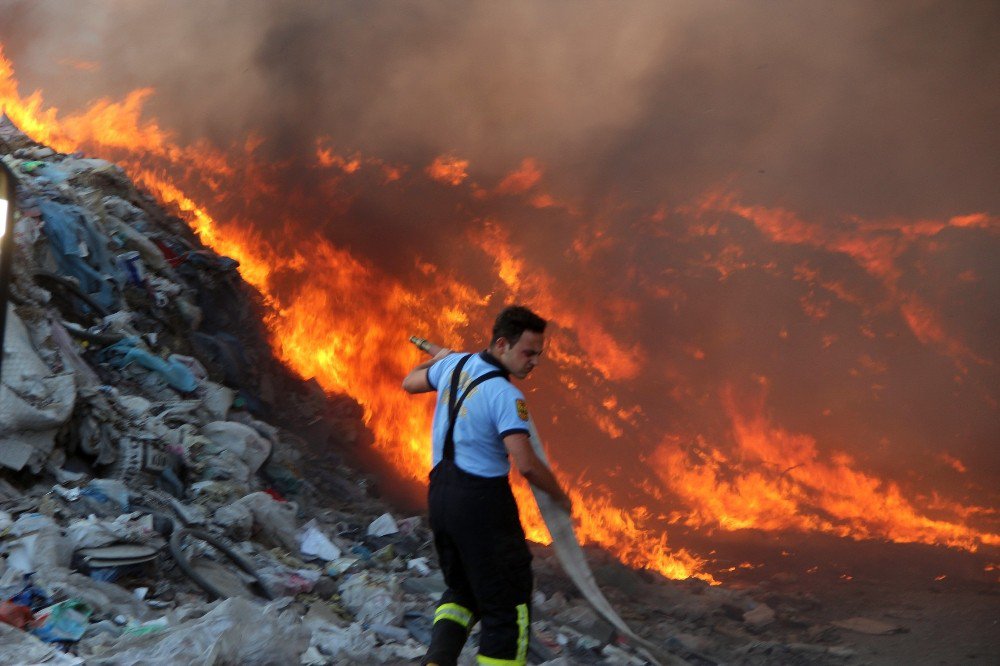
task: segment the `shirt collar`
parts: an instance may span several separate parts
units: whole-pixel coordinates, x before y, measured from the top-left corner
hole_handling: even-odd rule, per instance
[[[487,363],[494,366],[502,372],[505,379],[509,379],[510,373],[502,364],[499,360],[488,351],[488,349],[484,349],[479,355],[480,358]]]

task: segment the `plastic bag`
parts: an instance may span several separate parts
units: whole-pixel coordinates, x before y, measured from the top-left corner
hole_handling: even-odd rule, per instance
[[[20,537],[6,544],[8,565],[21,571],[28,572],[65,567],[69,567],[72,556],[72,543],[63,536],[59,528],[50,517],[39,514],[24,514],[10,528],[11,534]]]
[[[216,421],[205,425],[201,429],[201,435],[209,439],[218,449],[231,451],[235,454],[246,464],[251,474],[258,470],[271,453],[271,443],[262,437],[252,428],[244,424],[230,421]]]
[[[342,600],[345,606],[354,613],[359,621],[369,623],[395,624],[401,614],[394,598],[393,590],[388,587],[372,581],[366,571],[350,576],[339,588]]]
[[[46,643],[28,633],[7,625],[0,623],[0,663],[7,664],[45,664],[45,666],[78,666],[84,663],[79,657],[63,653],[56,647]]]
[[[299,532],[298,537],[301,553],[307,556],[313,556],[329,562],[341,557],[342,551],[324,534],[320,531],[315,520],[310,520]]]
[[[90,615],[93,613],[93,609],[80,599],[71,599],[56,604],[38,612],[36,619],[38,623],[31,632],[46,642],[75,642],[80,640],[86,630]]]
[[[7,312],[7,333],[3,340],[4,380],[0,385],[0,465],[18,470],[28,465],[34,473],[40,470],[46,456],[52,451],[56,432],[69,418],[75,405],[76,391],[73,371],[57,372],[49,368],[40,355],[24,322],[19,318],[11,302]]]
[[[210,666],[216,664],[262,665],[267,664],[296,664],[309,643],[309,635],[292,611],[279,613],[275,604],[260,606],[243,598],[235,597],[217,603],[212,610],[203,616],[154,633],[131,637],[124,637],[100,655],[87,658],[87,664],[126,666],[170,666],[181,663],[191,666]]]
[[[391,514],[385,513],[373,521],[368,527],[367,534],[371,536],[379,537],[388,535],[398,533],[399,529]]]
[[[298,541],[295,529],[295,520],[298,510],[297,505],[291,502],[279,502],[266,493],[262,492],[256,492],[248,495],[234,503],[247,506],[253,514],[255,528],[268,539],[275,542],[290,552],[296,552],[298,548]]]

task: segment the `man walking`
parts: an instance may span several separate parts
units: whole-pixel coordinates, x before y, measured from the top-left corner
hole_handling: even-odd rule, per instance
[[[431,646],[423,663],[429,665],[454,666],[475,621],[482,621],[478,663],[501,666],[525,665],[530,631],[531,559],[508,480],[511,459],[526,479],[570,512],[572,503],[547,466],[535,454],[529,436],[527,405],[523,393],[509,381],[510,375],[522,380],[536,367],[543,350],[546,321],[526,307],[510,305],[496,317],[489,347],[478,354],[456,354],[444,348],[431,359],[415,367],[402,382],[407,393],[439,392],[432,427],[433,453],[429,492],[430,525],[447,587],[435,612]]]

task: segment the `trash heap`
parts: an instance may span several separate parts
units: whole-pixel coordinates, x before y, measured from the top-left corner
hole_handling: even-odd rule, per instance
[[[170,215],[111,163],[77,154],[60,154],[31,140],[4,118],[0,123],[0,157],[19,178],[16,253],[0,392],[0,664],[272,664],[417,663],[429,641],[432,606],[444,587],[424,518],[395,515],[374,493],[371,479],[343,464],[341,452],[368,443],[358,404],[289,374],[272,358],[262,326],[260,298],[239,278],[236,262],[204,247],[181,219]],[[744,592],[710,588],[699,581],[675,582],[629,570],[598,551],[595,573],[617,608],[639,634],[692,663],[843,663],[852,655],[825,626],[781,623],[815,602],[773,595],[769,605]],[[559,569],[549,549],[536,546],[532,664],[648,663],[587,606]],[[474,663],[475,634],[461,663]],[[779,626],[779,638],[763,634]]]

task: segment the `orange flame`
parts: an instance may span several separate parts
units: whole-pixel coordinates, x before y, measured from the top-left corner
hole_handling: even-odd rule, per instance
[[[381,274],[325,239],[288,223],[285,236],[297,239],[292,253],[283,253],[250,226],[235,220],[223,224],[175,184],[168,172],[185,173],[190,162],[223,177],[233,173],[223,154],[205,145],[180,147],[154,122],[142,122],[140,109],[152,90],[133,91],[122,104],[100,99],[84,113],[60,118],[56,109],[43,109],[40,92],[20,99],[10,64],[0,53],[0,100],[10,118],[30,135],[65,152],[85,145],[112,155],[163,203],[174,206],[207,246],[238,261],[241,276],[260,291],[273,310],[266,321],[276,355],[304,377],[314,377],[325,390],[348,393],[364,407],[365,421],[375,435],[374,447],[403,475],[424,482],[430,465],[427,441],[431,410],[428,402],[408,396],[397,387],[401,376],[421,359],[419,353],[404,342],[410,332],[430,336],[449,344],[461,342],[471,313],[482,314],[489,298],[427,263],[421,270],[435,281],[433,287],[417,293]],[[599,544],[616,552],[627,564],[649,568],[675,578],[697,576],[713,582],[712,576],[699,572],[705,561],[682,550],[671,551],[664,535],[645,524],[648,512],[615,506],[607,496],[588,494],[581,485],[571,493],[580,508],[578,532],[583,542]],[[319,141],[315,158],[320,166],[352,174],[369,162],[383,169],[389,181],[400,178],[405,170],[355,156],[344,158]],[[551,540],[524,481],[514,483],[527,535],[534,540],[545,544]],[[430,177],[456,186],[466,179],[467,161],[441,156],[427,169]],[[274,276],[286,270],[309,273],[293,294],[275,295]],[[517,287],[522,268],[510,254],[498,270],[500,281]],[[542,281],[533,287],[539,308],[556,306]],[[585,344],[610,343],[610,336],[597,327]],[[627,375],[636,368],[626,349],[617,352]],[[243,157],[253,169],[252,154],[259,141],[249,140]],[[166,166],[160,170],[148,168],[149,157],[159,158]],[[611,376],[611,364],[601,372]]]
[[[497,194],[522,194],[534,188],[542,178],[542,170],[537,161],[532,158],[525,158],[522,162],[518,169],[512,172],[505,177],[496,188]]]
[[[468,177],[467,170],[470,162],[450,155],[444,155],[436,158],[427,168],[427,172],[430,177],[437,181],[455,186],[459,185]]]
[[[772,530],[791,529],[826,532],[855,539],[884,537],[894,541],[949,545],[975,551],[982,545],[1000,545],[1000,535],[978,531],[960,523],[931,519],[904,497],[899,486],[854,469],[855,462],[846,454],[833,454],[828,461],[821,457],[812,436],[792,433],[773,425],[765,415],[762,397],[743,407],[729,388],[722,399],[732,423],[739,458],[728,457],[703,442],[693,455],[670,443],[663,444],[651,458],[664,481],[673,480],[672,486],[692,508],[684,521],[693,527],[718,527],[726,530],[749,528]],[[958,515],[969,508],[952,506],[952,511]]]
[[[949,227],[973,227],[1000,231],[1000,219],[983,213],[952,217],[946,221],[928,220],[851,220],[854,232],[830,231],[825,227],[802,219],[795,213],[784,209],[744,205],[729,193],[711,193],[704,198],[697,210],[701,213],[728,212],[739,215],[753,223],[759,230],[776,242],[821,247],[850,257],[870,274],[881,281],[889,300],[898,310],[915,337],[921,342],[939,347],[950,357],[964,374],[967,360],[987,367],[991,362],[974,354],[970,348],[949,332],[937,314],[917,295],[900,287],[901,270],[897,261],[915,238],[932,236]]]
[[[209,247],[239,261],[242,278],[259,290],[272,310],[266,320],[275,354],[303,377],[314,377],[325,390],[348,393],[361,403],[378,452],[404,476],[423,482],[429,470],[430,401],[404,395],[398,381],[422,356],[404,342],[413,333],[457,347],[467,340],[470,326],[485,320],[495,292],[507,295],[546,313],[558,326],[547,353],[560,383],[572,393],[585,383],[605,394],[580,412],[613,441],[635,431],[643,410],[609,394],[607,386],[637,378],[646,360],[642,347],[614,335],[605,322],[608,317],[627,321],[638,305],[626,298],[610,299],[600,314],[558,296],[554,277],[529,262],[498,220],[485,220],[470,240],[494,267],[495,283],[477,289],[432,262],[417,259],[417,268],[425,280],[417,292],[292,219],[278,219],[270,236],[240,215],[218,220],[209,206],[225,200],[229,182],[252,181],[254,191],[274,194],[254,154],[262,139],[250,136],[234,157],[201,142],[183,147],[154,121],[142,120],[142,107],[152,90],[135,90],[121,102],[99,100],[83,113],[64,116],[44,105],[39,91],[20,98],[12,67],[0,51],[0,104],[14,123],[36,139],[66,153],[84,146],[120,163],[135,180],[178,211]],[[620,506],[610,491],[582,478],[570,482],[580,540],[607,548],[627,564],[651,569],[673,578],[699,577],[712,582],[703,558],[669,546],[662,526],[667,519],[696,528],[821,531],[849,537],[943,544],[969,549],[1000,544],[1000,536],[953,521],[930,519],[932,508],[966,519],[991,512],[934,497],[922,507],[905,497],[898,485],[867,474],[846,454],[821,455],[815,437],[782,429],[767,417],[763,396],[746,404],[727,388],[722,397],[735,448],[733,455],[696,435],[696,446],[681,446],[681,438],[670,434],[646,461],[654,479],[637,485],[653,507],[676,497],[685,507],[666,518],[647,506]],[[886,292],[918,341],[941,348],[958,363],[982,363],[919,298],[901,288],[896,259],[907,240],[945,226],[995,228],[997,220],[981,214],[908,224],[892,221],[864,224],[899,232],[895,241],[831,234],[787,211],[740,205],[732,196],[708,196],[698,212],[726,211],[744,216],[776,242],[820,245],[848,255],[886,286]],[[353,153],[344,158],[322,137],[316,141],[315,167],[336,182],[375,170],[385,184],[422,174]],[[493,191],[523,198],[528,206],[557,205],[553,199],[536,191],[542,169],[529,157]],[[455,188],[467,182],[469,161],[442,155],[421,173]],[[528,537],[545,544],[550,540],[525,483],[519,480],[514,486]],[[856,299],[841,283],[819,280],[815,270],[804,264],[796,268],[796,278],[815,282],[840,300]],[[607,239],[597,233],[574,242],[573,249],[585,263]],[[715,268],[724,276],[744,265],[739,246],[722,253]],[[801,304],[809,316],[822,319],[828,305],[815,297]],[[877,376],[881,367],[876,359],[861,357],[860,369]],[[706,360],[706,352],[692,344],[683,351],[690,359]],[[691,228],[691,233],[713,235],[717,227],[708,222]],[[673,387],[677,396],[691,395],[686,386]],[[487,191],[465,184],[476,198]],[[961,472],[957,459],[941,458]],[[666,219],[664,209],[652,217]]]

